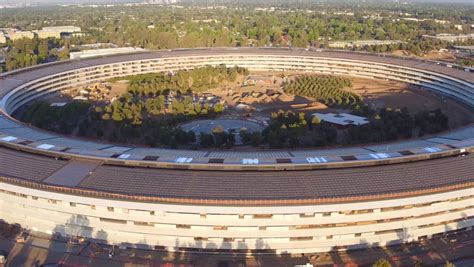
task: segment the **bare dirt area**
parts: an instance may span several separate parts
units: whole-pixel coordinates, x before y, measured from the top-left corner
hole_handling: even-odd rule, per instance
[[[444,49],[441,50],[432,50],[420,57],[417,58],[419,58],[431,60],[437,60],[449,62],[453,62],[457,59],[454,53],[450,51]],[[403,50],[397,50],[393,52],[392,51],[392,55],[406,57],[417,57],[417,56],[407,51]]]
[[[324,110],[329,111],[327,106],[311,98],[286,94],[282,88],[284,81],[290,81],[301,75],[301,73],[287,73],[263,72],[254,72],[247,76],[239,76],[236,82],[222,84],[221,86],[206,92],[223,98],[230,108],[239,109],[244,108],[247,106],[261,116],[268,116],[270,113],[281,109],[286,110],[291,110],[301,112],[312,112]]]
[[[264,121],[273,112],[280,110],[290,110],[296,112],[312,113],[317,112],[351,112],[351,110],[346,110],[330,108],[312,98],[286,94],[282,88],[284,82],[292,81],[297,77],[306,74],[290,72],[281,73],[273,72],[254,72],[247,76],[239,75],[235,81],[222,83],[216,88],[207,91],[206,93],[221,98],[226,104],[228,108],[222,117],[224,119],[237,119],[246,117]],[[407,108],[413,114],[428,110],[441,109],[449,118],[450,128],[456,128],[474,122],[474,110],[455,101],[410,84],[392,81],[351,77],[354,85],[350,90],[362,96],[366,104],[375,109],[388,107],[392,109]],[[126,91],[129,82],[125,80],[120,80],[112,83],[107,83],[111,87],[109,95],[112,99],[122,94]]]
[[[236,82],[225,84],[218,88],[207,91],[223,98],[230,108],[235,108],[239,103],[253,107],[252,116],[266,116],[280,109],[306,113],[321,112],[350,112],[350,110],[338,110],[328,107],[312,98],[290,95],[284,93],[281,87],[283,83],[283,76],[289,81],[293,80],[298,76],[303,75],[300,73],[283,73],[260,72],[254,73],[246,77],[241,76]],[[373,108],[378,109],[388,107],[392,109],[396,109],[407,108],[410,113],[414,114],[422,111],[440,109],[449,117],[451,128],[459,127],[474,122],[474,110],[471,109],[455,101],[426,90],[416,86],[405,83],[392,81],[351,77],[354,86],[350,90],[360,95],[364,98],[364,102]],[[244,81],[254,80],[257,82],[243,86]]]
[[[247,76],[239,75],[236,81],[222,83],[219,87],[209,90],[207,93],[221,97],[231,109],[231,117],[242,113],[237,111],[237,106],[245,108],[246,106],[250,108],[253,116],[266,116],[280,109],[306,113],[321,112],[349,112],[345,110],[338,110],[330,108],[314,99],[304,97],[285,94],[282,87],[284,81],[291,81],[303,74],[288,72],[283,73],[267,72],[254,72]],[[449,117],[451,129],[474,122],[474,110],[467,107],[455,101],[420,88],[416,86],[401,82],[351,77],[353,84],[352,91],[362,96],[366,104],[377,109],[388,107],[395,109],[407,108],[413,114],[421,111],[432,110],[439,108]],[[129,81],[118,81],[111,84],[111,97],[120,95],[125,92]],[[430,56],[441,55],[447,59],[451,56],[446,53],[439,54],[434,52]]]
[[[450,62],[454,62],[456,60],[456,56],[452,53],[454,52],[447,51],[441,50],[443,51],[433,50],[423,56],[424,59],[434,60],[438,60]]]
[[[399,82],[380,80],[357,78],[353,78],[353,91],[363,96],[364,102],[373,108],[377,108],[389,107],[393,109],[400,109],[406,107],[410,113],[416,113],[421,111],[432,110],[439,108],[449,117],[450,127],[453,128],[465,125],[474,122],[474,110],[471,109],[455,101],[410,84]]]
[[[129,82],[128,80],[118,80],[120,81],[112,82],[107,83],[111,86],[110,95],[112,98],[115,97],[119,96],[126,92]]]

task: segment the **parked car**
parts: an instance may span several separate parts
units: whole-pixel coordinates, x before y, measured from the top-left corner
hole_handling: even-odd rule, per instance
[[[28,233],[22,232],[20,232],[16,237],[15,239],[16,243],[25,243],[28,237]]]
[[[8,253],[6,251],[0,250],[0,267],[2,267],[6,266],[7,262],[7,257]]]

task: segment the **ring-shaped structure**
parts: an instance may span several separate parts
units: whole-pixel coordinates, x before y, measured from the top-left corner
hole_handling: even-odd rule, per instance
[[[123,243],[151,248],[245,252],[307,252],[326,251],[336,248],[349,249],[411,241],[452,230],[471,228],[474,223],[474,157],[469,154],[474,148],[474,125],[421,139],[384,144],[332,149],[244,152],[220,151],[195,151],[142,148],[77,139],[37,130],[13,119],[10,114],[26,103],[48,94],[93,82],[133,74],[189,69],[206,65],[237,65],[253,71],[292,71],[341,75],[406,82],[459,101],[470,107],[474,106],[474,75],[471,69],[433,62],[361,53],[295,49],[233,48],[181,49],[69,61],[39,66],[2,74],[0,82],[1,109],[0,130],[0,218],[36,231],[72,236],[78,235],[111,243]]]

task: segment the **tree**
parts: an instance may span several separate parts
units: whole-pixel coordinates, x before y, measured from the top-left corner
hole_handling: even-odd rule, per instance
[[[362,98],[358,95],[344,89],[352,87],[352,81],[350,78],[331,75],[306,75],[295,78],[297,79],[284,85],[283,88],[286,93],[301,96],[311,97],[328,105],[345,106],[354,106],[362,102]]]
[[[216,147],[220,147],[227,142],[227,137],[228,137],[226,132],[222,131],[213,131],[214,143]]]
[[[215,105],[214,108],[214,112],[218,113],[222,113],[224,108],[223,109],[223,105],[220,103],[219,103]]]
[[[243,144],[249,144],[251,139],[251,135],[246,128],[242,128],[239,133],[241,140]]]
[[[385,259],[381,259],[377,260],[372,266],[375,267],[390,267],[392,266],[390,262]]]
[[[124,119],[124,115],[123,114],[118,111],[120,110],[115,109],[117,110],[114,110],[111,117],[112,119],[113,120],[117,122],[122,121]]]
[[[60,59],[66,60],[64,59],[69,59],[69,55],[70,51],[69,48],[69,44],[65,44],[60,50],[58,55]]]
[[[201,131],[200,136],[200,143],[201,147],[206,148],[210,147],[214,145],[214,139],[212,135],[210,134],[202,133]]]
[[[219,125],[217,126],[212,129],[212,133],[215,134],[221,134],[225,132],[223,131],[225,131],[223,126],[221,125]]]
[[[280,137],[277,131],[270,131],[267,136],[267,140],[270,146],[270,147],[275,148],[283,147],[284,144],[281,142]]]
[[[253,132],[251,135],[250,140],[251,144],[256,147],[260,145],[262,141],[262,137],[260,133],[258,132]]]
[[[49,53],[49,45],[47,40],[46,39],[42,39],[44,40],[41,40],[38,46],[38,56],[42,59],[46,59],[48,57]]]
[[[194,132],[192,131],[188,131],[187,134],[188,134],[188,138],[189,142],[193,143],[196,142],[196,136]]]
[[[226,148],[232,148],[235,144],[235,135],[231,133],[228,133],[226,144],[225,143]]]
[[[321,123],[321,119],[317,116],[315,116],[317,115],[313,116],[312,120],[311,124],[312,122],[312,125],[317,125]]]
[[[422,261],[418,259],[418,260],[415,261],[414,266],[415,267],[423,267],[424,265]]]

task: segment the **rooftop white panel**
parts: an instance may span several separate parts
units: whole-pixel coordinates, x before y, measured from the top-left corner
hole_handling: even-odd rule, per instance
[[[327,114],[319,113],[313,113],[312,116],[317,116],[321,121],[325,121],[331,123],[344,126],[349,125],[363,125],[369,123],[369,121],[364,117],[354,115],[345,113],[336,114],[332,113],[325,113]]]
[[[7,137],[0,138],[0,140],[8,142],[16,140],[18,138],[11,136],[5,136]]]
[[[54,145],[48,144],[42,144],[36,147],[38,148],[48,150],[54,147]]]
[[[122,47],[120,48],[111,48],[99,49],[85,50],[78,52],[71,52],[70,54],[70,58],[73,59],[82,59],[101,56],[115,55],[122,54],[134,53],[141,52],[145,52],[146,50],[141,48],[129,47]]]

